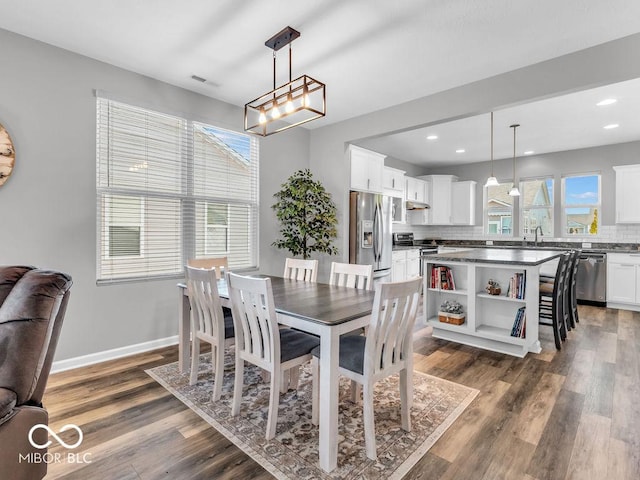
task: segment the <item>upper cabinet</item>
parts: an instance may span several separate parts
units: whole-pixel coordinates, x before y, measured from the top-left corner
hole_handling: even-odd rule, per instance
[[[411,210],[407,215],[409,223],[415,225],[475,225],[476,181],[457,181],[458,177],[451,175],[428,175],[413,179],[407,177],[407,202],[412,200],[409,186],[415,181],[424,183],[424,202],[431,207],[427,210]]]
[[[349,144],[349,151],[351,170],[351,175],[350,188],[357,191],[377,193],[383,193],[383,187],[384,155]]]
[[[428,203],[427,197],[428,193],[428,189],[427,182],[418,178],[406,177],[406,198],[407,202],[421,203],[424,204]]]
[[[640,185],[640,165],[628,165],[624,166],[614,166],[616,177],[616,201],[615,205],[616,215],[616,223],[640,223],[640,209],[637,208],[638,202],[638,185]]]
[[[383,170],[383,186],[385,195],[400,198],[404,198],[405,194],[405,171],[385,166]]]
[[[475,225],[476,190],[476,186],[477,182],[473,181],[461,181],[452,183],[452,211],[451,209],[452,223],[455,225]]]
[[[430,205],[430,223],[434,225],[449,225],[453,224],[452,211],[452,184],[458,180],[458,177],[451,175],[429,175],[419,177],[429,183],[429,197],[426,202]]]

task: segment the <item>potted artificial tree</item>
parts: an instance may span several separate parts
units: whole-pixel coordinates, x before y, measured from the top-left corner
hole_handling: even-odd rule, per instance
[[[308,259],[311,253],[315,252],[331,254],[337,254],[338,250],[333,244],[333,240],[337,237],[337,226],[336,207],[332,200],[330,195],[319,181],[315,181],[309,169],[296,171],[282,186],[281,190],[273,195],[278,200],[272,206],[281,225],[280,232],[281,238],[271,244],[277,248],[288,250],[294,256],[302,255],[303,259]]]

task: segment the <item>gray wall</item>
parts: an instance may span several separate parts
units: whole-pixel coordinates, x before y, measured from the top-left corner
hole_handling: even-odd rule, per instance
[[[640,33],[624,38],[455,88],[426,97],[311,131],[311,168],[337,200],[341,223],[339,228],[341,253],[343,261],[348,257],[348,233],[345,212],[348,204],[349,174],[349,164],[345,152],[347,143],[387,133],[436,124],[557,95],[640,77],[640,62],[631,61],[640,49]],[[489,53],[486,60],[491,61]]]
[[[0,29],[0,41],[4,67],[0,79],[0,120],[12,137],[16,150],[16,164],[12,175],[0,190],[2,217],[0,224],[0,264],[27,264],[60,270],[73,275],[74,285],[55,360],[61,360],[177,335],[177,292],[175,279],[96,287],[96,199],[95,134],[96,114],[94,89],[106,91],[124,101],[169,112],[190,114],[197,119],[242,132],[242,112],[240,108],[5,31]],[[269,246],[278,233],[271,207],[273,194],[295,169],[308,168],[309,134],[304,128],[292,130],[261,140],[260,193],[260,253],[261,271],[280,274],[285,254]]]
[[[550,175],[554,177],[554,205],[561,206],[561,180],[563,176],[584,173],[601,173],[601,225],[613,225],[615,221],[615,173],[612,167],[617,165],[640,164],[640,141],[614,145],[522,157],[516,158],[516,183],[524,179]],[[480,225],[483,218],[483,186],[492,169],[489,162],[430,169],[429,173],[444,173],[456,175],[462,180],[474,180],[478,182],[476,194],[476,223]],[[494,161],[494,171],[499,181],[511,181],[513,177],[513,160]],[[554,232],[561,232],[561,220],[557,214],[554,219]],[[519,221],[517,214],[513,220]]]

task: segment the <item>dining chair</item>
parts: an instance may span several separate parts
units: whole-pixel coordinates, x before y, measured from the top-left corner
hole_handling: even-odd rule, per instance
[[[329,284],[368,290],[373,290],[372,274],[373,276],[373,269],[372,265],[366,265],[332,262],[330,271]]]
[[[216,268],[216,277],[218,280],[224,277],[224,273],[228,270],[228,259],[225,255],[224,257],[217,257],[195,258],[189,259],[186,264],[191,267],[199,268],[204,269]]]
[[[391,283],[380,283],[376,285],[373,307],[367,336],[341,336],[339,348],[339,373],[363,386],[363,414],[366,454],[372,460],[377,459],[374,417],[373,397],[375,383],[391,375],[399,373],[400,379],[401,418],[402,430],[411,431],[410,405],[413,394],[412,382],[413,360],[413,350],[412,331],[416,316],[422,283],[422,276],[407,281]],[[319,382],[319,367],[320,347],[315,347],[312,352],[313,357],[312,364],[312,422],[317,425],[318,419],[320,395]]]
[[[220,400],[223,380],[225,348],[234,344],[234,327],[232,318],[224,316],[217,287],[217,268],[203,269],[185,266],[185,275],[189,300],[191,308],[192,336],[192,347],[190,385],[194,385],[197,381],[200,349],[200,340],[205,341],[211,345],[212,365],[214,376],[213,401]]]
[[[318,337],[293,329],[279,329],[277,321],[270,278],[254,278],[228,273],[226,275],[229,294],[232,304],[236,336],[234,393],[232,407],[232,416],[236,416],[240,413],[245,361],[253,364],[270,373],[270,398],[266,431],[266,440],[271,439],[275,436],[280,392],[281,373],[292,368],[296,368],[311,360],[311,351],[321,343]]]
[[[539,298],[539,324],[542,325],[552,326],[553,330],[555,345],[559,351],[562,346],[562,341],[565,341],[567,333],[566,325],[569,313],[566,300],[568,295],[568,278],[567,274],[571,261],[571,253],[564,253],[560,258],[553,283],[540,283]]]
[[[306,260],[290,258],[286,258],[284,272],[283,276],[284,278],[315,282],[317,281],[318,265],[318,260]]]
[[[229,270],[227,256],[215,257],[197,258],[189,259],[187,262],[187,266],[204,269],[210,269],[214,268],[216,273],[216,278],[219,280],[224,277],[225,272]],[[230,308],[224,306],[222,307],[225,321],[231,324],[233,323],[232,318],[232,313]]]

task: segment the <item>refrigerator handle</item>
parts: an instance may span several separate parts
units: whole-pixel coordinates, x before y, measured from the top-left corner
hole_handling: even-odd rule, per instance
[[[374,209],[373,232],[374,232],[373,239],[373,248],[374,262],[378,262],[380,257],[378,249],[378,244],[379,226],[380,222],[379,213],[379,206],[376,201]]]
[[[376,233],[378,239],[379,245],[378,250],[378,261],[382,260],[383,251],[385,247],[384,236],[384,220],[383,216],[382,207],[380,203],[378,203],[377,208],[377,213],[378,223],[377,225],[378,229]]]

